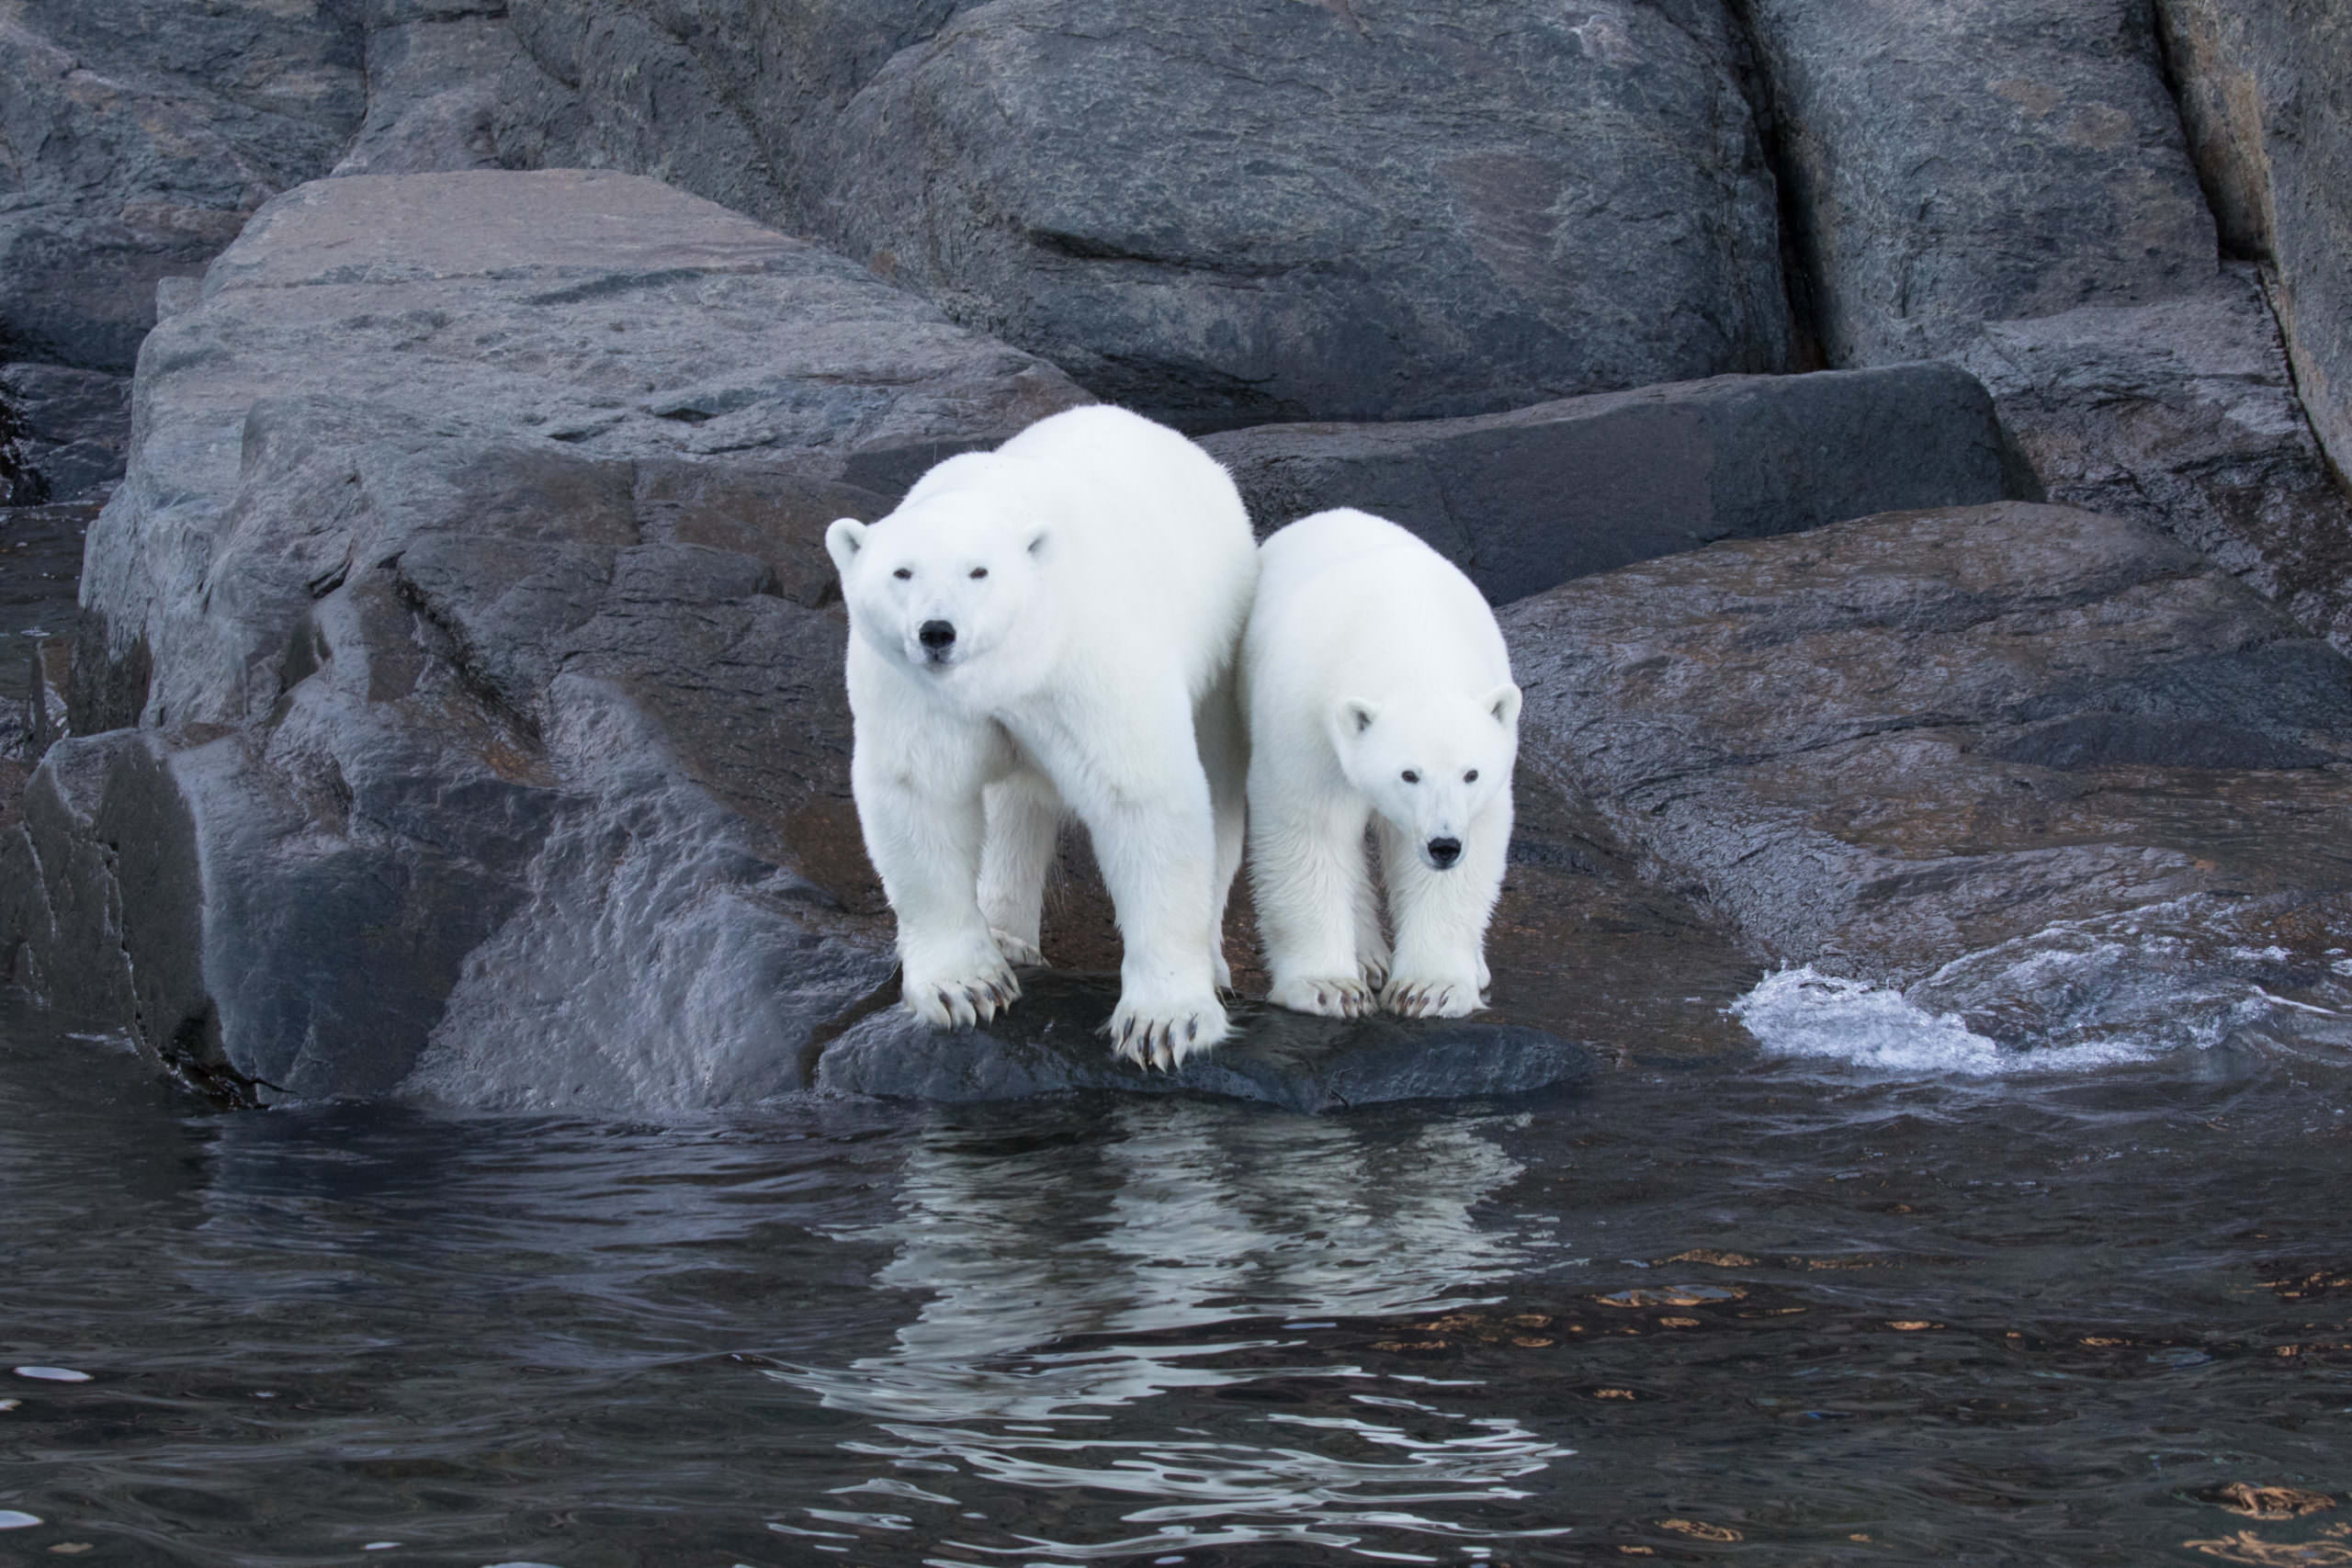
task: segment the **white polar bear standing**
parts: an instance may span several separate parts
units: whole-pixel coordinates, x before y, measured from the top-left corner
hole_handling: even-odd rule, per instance
[[[1344,509],[1316,513],[1278,531],[1261,547],[1259,588],[1243,642],[1242,680],[1249,728],[1248,832],[1253,896],[1272,983],[1270,1000],[1295,1010],[1353,1018],[1381,1006],[1404,1016],[1461,1017],[1476,1010],[1490,979],[1482,945],[1502,881],[1512,819],[1511,780],[1521,701],[1492,611],[1468,578],[1407,530],[1364,512]],[[1364,845],[1367,820],[1376,828],[1395,950],[1384,938]]]
[[[1244,750],[1232,667],[1253,592],[1258,558],[1245,508],[1226,469],[1186,437],[1119,408],[1093,405],[1043,419],[991,453],[956,456],[927,471],[891,514],[869,526],[845,517],[827,530],[852,621],[846,675],[854,727],[853,785],[865,841],[895,912],[908,1008],[941,1028],[985,1021],[1020,995],[1011,964],[1038,962],[1042,889],[1062,818],[1072,812],[1088,827],[1123,936],[1122,995],[1107,1029],[1120,1055],[1164,1068],[1227,1037],[1222,916],[1242,850]]]

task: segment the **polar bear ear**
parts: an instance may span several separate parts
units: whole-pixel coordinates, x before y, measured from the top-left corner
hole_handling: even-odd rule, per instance
[[[1351,741],[1369,729],[1378,716],[1378,707],[1362,699],[1349,698],[1340,702],[1334,710],[1331,720],[1335,735],[1342,744]]]
[[[865,545],[867,529],[865,525],[853,518],[842,517],[829,525],[825,537],[826,547],[840,574],[844,578],[849,575],[855,559]]]
[[[1487,709],[1501,727],[1507,729],[1513,728],[1520,716],[1522,703],[1522,693],[1514,683],[1506,682],[1488,694],[1485,704]]]

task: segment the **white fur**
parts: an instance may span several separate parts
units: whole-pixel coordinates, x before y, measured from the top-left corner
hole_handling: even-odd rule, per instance
[[[1043,880],[1066,812],[1085,822],[1114,901],[1124,944],[1121,998],[1109,1026],[1116,1049],[1136,1061],[1168,1066],[1227,1036],[1222,915],[1242,848],[1244,753],[1232,669],[1258,564],[1246,512],[1226,470],[1184,436],[1120,409],[1100,406],[1068,411],[1035,423],[993,453],[956,456],[928,471],[890,515],[870,526],[842,518],[827,531],[852,619],[847,676],[855,730],[852,779],[865,843],[897,916],[907,1006],[939,1027],[984,1021],[1020,994],[1011,964],[1037,962]],[[956,628],[944,662],[931,658],[921,635],[933,620]]]
[[[1249,730],[1249,846],[1253,892],[1277,1005],[1304,1011],[1354,1018],[1381,1006],[1406,1016],[1464,1016],[1478,1008],[1489,979],[1482,944],[1500,887],[1512,820],[1511,780],[1521,701],[1495,616],[1469,579],[1408,532],[1378,517],[1346,508],[1308,516],[1275,533],[1261,547],[1259,589],[1243,642],[1242,680]],[[1395,947],[1384,938],[1364,843],[1368,822],[1376,829]],[[1460,858],[1442,867],[1430,846],[1456,840]]]

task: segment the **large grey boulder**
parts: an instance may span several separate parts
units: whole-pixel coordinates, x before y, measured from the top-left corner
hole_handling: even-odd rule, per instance
[[[2188,138],[2227,246],[2237,255],[2262,258],[2275,267],[2276,299],[2304,402],[2339,474],[2352,472],[2352,272],[2344,263],[2352,251],[2352,18],[2333,0],[2282,0],[2260,6],[2236,6],[2215,0],[2161,0],[2157,6]]]
[[[1526,699],[1521,767],[1586,802],[1669,885],[1687,887],[1766,958],[1883,984],[1909,985],[1991,951],[2007,955],[1977,973],[1979,1001],[2099,920],[2269,899],[2267,919],[2298,907],[2315,953],[2352,933],[2352,871],[2340,844],[2352,794],[2352,665],[2215,566],[2144,525],[2067,509],[2015,503],[1866,518],[1782,539],[1733,542],[1566,584],[1501,612]],[[2223,920],[2190,956],[2219,964],[2245,936]]]
[[[127,371],[152,319],[156,279],[199,270],[269,196],[331,169],[363,117],[364,96],[357,10],[334,0],[223,0],[199,6],[162,0],[19,0],[0,16],[0,138],[11,151],[0,173],[0,355]]]
[[[2006,441],[1986,390],[1962,369],[1935,362],[1885,368],[1779,377],[1728,377],[1550,402],[1498,414],[1446,421],[1265,426],[1212,435],[1204,442],[1235,474],[1261,535],[1312,512],[1345,504],[1378,513],[1414,531],[1466,572],[1494,604],[1510,603],[1571,579],[1732,537],[1765,537],[1887,510],[2039,498]]]
[[[847,712],[838,676],[844,630],[820,540],[825,521],[890,502],[839,478],[854,468],[892,484],[942,446],[991,442],[1084,395],[1046,365],[961,329],[850,265],[706,203],[631,175],[554,173],[353,177],[306,186],[268,206],[142,350],[132,472],[91,536],[76,728],[141,725],[51,747],[0,851],[0,879],[19,886],[0,945],[19,980],[125,972],[141,1041],[189,1073],[260,1096],[424,1092],[473,1104],[661,1107],[738,1101],[797,1087],[813,1032],[887,981],[893,957],[846,794]],[[170,881],[170,900],[132,887],[145,874]]]
[[[1785,366],[1790,345],[1772,185],[1736,75],[1733,31],[1719,6],[1601,3],[1560,13],[1513,0],[1465,0],[1438,12],[1396,0],[1323,6],[1239,0],[1146,11],[1111,0],[1001,0],[960,10],[929,42],[899,53],[823,131],[822,186],[809,197],[812,231],[943,302],[960,319],[1045,355],[1100,394],[1199,430],[1296,418],[1421,418],[1482,412],[1579,392]]]
[[[1843,366],[1921,357],[1963,344],[1980,322],[2045,315],[2087,304],[2131,304],[2196,290],[2213,274],[2215,230],[2188,161],[2176,107],[2165,88],[2148,7],[2135,0],[1755,0],[1748,9],[1768,73],[1818,331],[1830,364]]]
[[[1737,37],[1717,0],[1655,6],[1611,0],[1563,14],[1514,0],[1478,0],[1436,12],[1394,0],[1231,0],[1151,11],[1104,0],[903,0],[879,6],[538,0],[512,15],[544,78],[503,92],[502,156],[646,169],[824,241],[938,301],[956,319],[1049,357],[1098,394],[1196,430],[1283,419],[1430,417],[1487,412],[1585,391],[1786,366],[1791,349],[1774,189],[1738,76]]]

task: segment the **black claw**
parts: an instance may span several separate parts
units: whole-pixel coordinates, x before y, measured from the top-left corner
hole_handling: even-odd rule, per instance
[[[1186,1031],[1186,1038],[1188,1042],[1196,1041],[1199,1028],[1199,1021],[1196,1017],[1187,1021]]]

